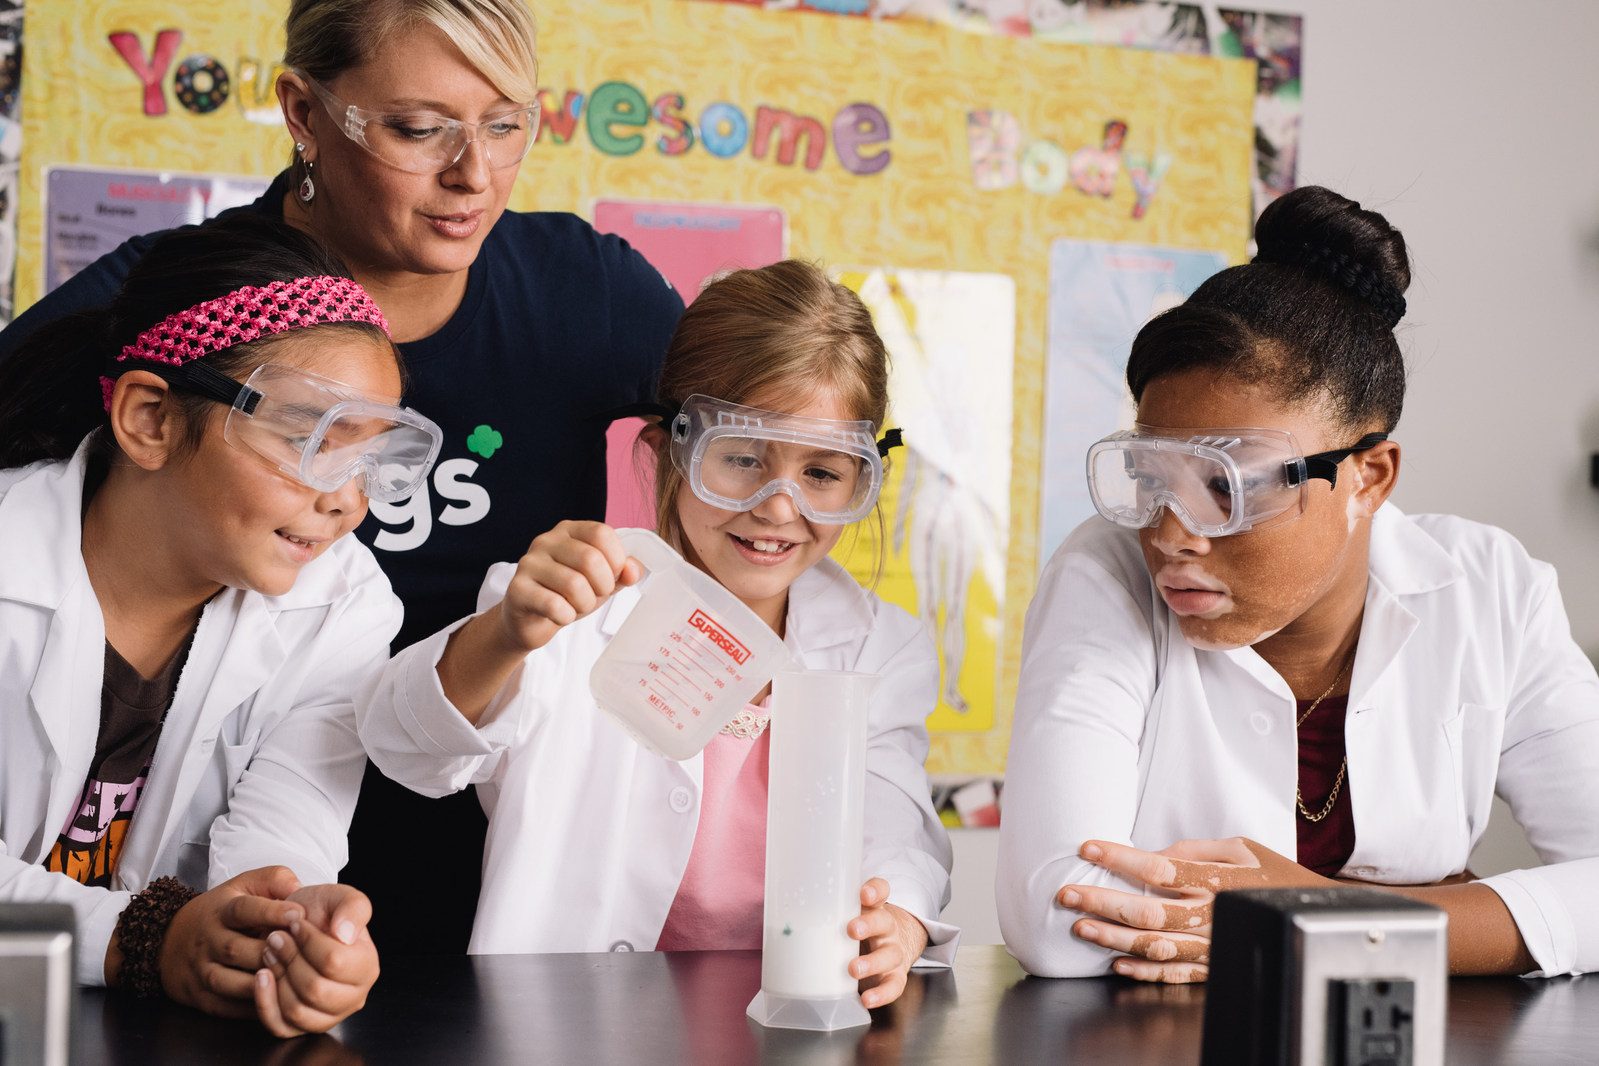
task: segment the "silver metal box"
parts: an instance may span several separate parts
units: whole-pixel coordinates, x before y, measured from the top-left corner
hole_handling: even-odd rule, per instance
[[[74,992],[74,916],[70,907],[59,905],[0,903],[0,1066],[69,1066],[71,1021]]]
[[[1226,892],[1217,897],[1205,1018],[1204,1065],[1211,1066],[1443,1066],[1447,984],[1447,916],[1441,909],[1389,893],[1355,887],[1319,890],[1274,889]]]

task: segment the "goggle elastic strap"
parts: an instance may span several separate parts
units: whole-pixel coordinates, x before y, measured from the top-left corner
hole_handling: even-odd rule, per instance
[[[263,397],[262,393],[229,377],[202,360],[196,360],[177,366],[155,363],[137,367],[157,374],[178,389],[208,398],[234,408],[246,415],[252,415]]]
[[[1300,485],[1312,479],[1324,479],[1335,488],[1338,464],[1350,455],[1367,450],[1390,438],[1387,433],[1379,432],[1366,435],[1350,447],[1287,460],[1284,465],[1288,486]]]
[[[670,430],[679,441],[686,439],[679,430],[678,419],[681,413],[681,405],[671,406],[656,402],[641,402],[617,407],[600,413],[596,418],[607,425],[626,418],[654,418],[659,420],[659,425]],[[902,429],[891,428],[884,431],[884,435],[876,444],[879,456],[885,458],[891,450],[904,446]],[[686,424],[680,429],[687,430]]]

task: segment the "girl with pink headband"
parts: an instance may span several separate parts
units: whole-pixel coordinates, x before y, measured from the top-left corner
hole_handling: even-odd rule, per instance
[[[378,970],[366,896],[334,881],[346,860],[346,833],[365,763],[355,732],[350,694],[385,662],[402,610],[368,549],[347,535],[366,514],[368,498],[399,499],[426,476],[438,449],[438,427],[397,404],[403,377],[383,314],[317,240],[281,223],[246,217],[164,236],[128,276],[111,305],[45,328],[0,369],[0,899],[65,903],[76,911],[78,979],[143,996],[162,995],[219,1016],[256,1018],[278,1036],[326,1030],[361,1006]]]

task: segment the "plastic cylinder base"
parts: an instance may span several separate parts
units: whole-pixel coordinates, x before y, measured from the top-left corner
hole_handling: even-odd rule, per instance
[[[870,1025],[871,1016],[855,994],[826,999],[809,999],[781,996],[762,991],[757,993],[747,1008],[747,1016],[759,1024],[767,1027],[821,1031],[834,1031]]]

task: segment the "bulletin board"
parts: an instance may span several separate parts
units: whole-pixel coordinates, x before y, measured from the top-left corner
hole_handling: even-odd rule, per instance
[[[1003,773],[1025,611],[1038,570],[1053,246],[1062,239],[1205,253],[1218,263],[1243,261],[1252,216],[1258,64],[1255,60],[979,32],[938,20],[869,18],[705,0],[532,0],[539,23],[544,128],[512,194],[512,208],[570,210],[593,220],[600,202],[638,206],[648,219],[705,227],[731,211],[775,212],[788,254],[821,262],[872,306],[896,359],[892,416],[907,420],[906,448],[893,454],[881,529],[869,520],[841,544],[842,561],[864,577],[880,548],[887,554],[880,594],[928,620],[953,671],[931,716],[930,772],[946,779]],[[96,3],[30,5],[23,84],[24,152],[20,175],[17,298],[24,307],[44,290],[46,261],[66,237],[89,238],[97,212],[144,206],[181,186],[167,206],[178,220],[214,213],[216,191],[194,192],[192,181],[215,177],[223,191],[266,178],[288,163],[291,149],[270,89],[281,59],[284,0],[102,0]],[[105,174],[102,196],[79,197],[72,224],[49,216],[49,176],[74,169]]]

